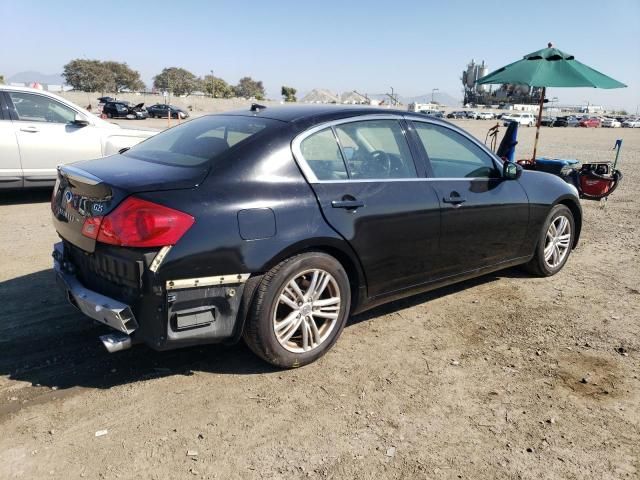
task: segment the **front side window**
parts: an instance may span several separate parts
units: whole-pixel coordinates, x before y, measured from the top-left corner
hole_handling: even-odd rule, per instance
[[[350,179],[391,179],[416,178],[417,174],[411,153],[403,131],[399,122],[395,120],[368,120],[336,125],[335,130],[344,153]]]
[[[19,121],[57,123],[67,124],[74,121],[77,112],[54,100],[41,95],[10,91],[8,93],[11,99]]]
[[[124,155],[140,159],[169,165],[182,166],[197,166],[214,160],[222,154],[252,137],[279,124],[276,120],[252,117],[215,115],[202,117],[164,131],[131,148]]]
[[[473,142],[454,130],[437,125],[415,122],[416,131],[427,153],[432,170],[435,178],[496,178],[500,175],[491,157]]]

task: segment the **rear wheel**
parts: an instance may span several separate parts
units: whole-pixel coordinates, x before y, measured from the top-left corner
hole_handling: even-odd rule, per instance
[[[552,276],[561,270],[566,263],[571,252],[575,236],[575,224],[573,215],[570,209],[564,205],[555,205],[551,211],[542,227],[534,256],[525,266],[530,273],[540,276]]]
[[[347,274],[342,266],[335,258],[321,252],[308,252],[285,260],[266,273],[256,292],[243,335],[246,343],[254,353],[273,365],[288,368],[303,366],[316,360],[326,353],[337,340],[344,327],[350,308],[350,286]]]

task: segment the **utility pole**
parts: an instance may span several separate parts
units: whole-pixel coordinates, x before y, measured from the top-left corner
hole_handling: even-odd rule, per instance
[[[432,90],[431,101],[432,105],[434,102],[434,93],[440,89],[436,88],[433,88]]]
[[[211,78],[212,94],[211,92],[212,98],[215,98],[215,82],[213,70],[210,70]]]

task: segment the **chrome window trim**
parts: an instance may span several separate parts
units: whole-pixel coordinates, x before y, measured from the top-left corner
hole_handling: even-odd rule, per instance
[[[359,115],[330,121],[319,124],[297,135],[291,143],[291,146],[294,158],[308,182],[312,184],[323,183],[356,183],[379,182],[416,181],[425,180],[425,178],[419,177],[400,178],[360,179],[330,180],[319,180],[302,154],[300,146],[303,141],[310,136],[322,130],[329,128],[332,130],[336,143],[342,155],[342,147],[336,134],[333,127],[343,124],[363,121],[378,120],[395,120],[399,122],[404,119],[404,116],[399,114],[370,114],[368,115]],[[406,137],[406,129],[400,124],[403,133]],[[416,169],[415,161],[412,154],[412,161]],[[408,147],[411,140],[406,138]]]

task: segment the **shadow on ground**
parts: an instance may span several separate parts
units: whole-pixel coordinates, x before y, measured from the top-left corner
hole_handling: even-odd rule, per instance
[[[53,270],[44,270],[0,283],[0,305],[4,305],[0,321],[0,374],[14,380],[29,382],[33,385],[63,388],[78,386],[94,388],[105,388],[151,378],[172,375],[188,375],[193,371],[203,371],[215,373],[248,374],[271,373],[277,370],[253,355],[243,343],[231,346],[215,345],[188,348],[166,352],[156,352],[140,344],[129,350],[109,355],[97,337],[112,330],[86,318],[67,303],[56,285]],[[455,285],[387,304],[353,317],[347,326],[346,335],[350,325],[456,293],[470,287],[494,281],[501,277],[521,276],[519,271],[512,269]]]
[[[23,190],[14,190],[3,192],[0,198],[0,205],[6,205],[25,204],[49,202],[51,198],[53,187],[42,187],[42,188]]]

